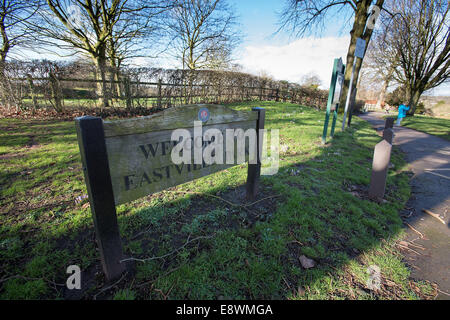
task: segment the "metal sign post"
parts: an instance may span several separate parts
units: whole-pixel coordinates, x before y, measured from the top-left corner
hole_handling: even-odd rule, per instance
[[[331,111],[333,111],[333,118],[331,132],[331,137],[333,137],[335,124],[336,123],[337,113],[340,95],[343,82],[344,72],[345,67],[342,62],[342,58],[335,58],[334,62],[331,80],[328,99],[327,104],[326,114],[322,138],[322,143],[325,144],[327,135],[328,127]]]
[[[357,58],[363,59],[365,51],[366,41],[360,38],[357,38],[356,45],[355,53],[355,57],[353,63],[352,71],[349,86],[345,107],[342,125],[342,132],[345,128],[345,124],[348,111],[349,104],[352,92],[352,87],[354,76],[356,65]]]

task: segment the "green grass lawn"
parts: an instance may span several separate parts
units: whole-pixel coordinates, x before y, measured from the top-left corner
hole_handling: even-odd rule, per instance
[[[450,142],[450,119],[430,117],[431,116],[415,115],[412,117],[407,117],[402,121],[402,125],[409,128],[427,133],[433,135],[438,136]]]
[[[75,264],[81,266],[84,289],[76,298],[121,299],[413,299],[431,297],[433,289],[430,284],[412,281],[395,243],[403,236],[402,222],[398,212],[410,196],[409,177],[401,154],[395,148],[392,159],[395,168],[389,170],[386,201],[380,204],[367,200],[365,195],[369,182],[373,147],[380,139],[367,123],[355,117],[353,126],[344,133],[338,132],[332,142],[323,146],[320,141],[325,113],[288,103],[264,102],[234,104],[230,107],[245,110],[257,105],[266,108],[266,128],[280,129],[281,159],[279,174],[262,177],[259,202],[244,206],[237,200],[242,196],[247,172],[247,165],[241,165],[117,207],[119,224],[126,256],[136,258],[136,274],[123,278],[108,290],[102,290],[105,284],[94,239],[93,223],[88,202],[75,203],[75,198],[86,194],[73,122],[0,120],[0,187],[0,299],[64,299],[74,295],[64,288],[67,266]],[[369,266],[379,266],[381,273],[381,288],[375,291],[367,288]],[[299,260],[302,255],[314,260],[316,265],[309,269],[303,268]]]

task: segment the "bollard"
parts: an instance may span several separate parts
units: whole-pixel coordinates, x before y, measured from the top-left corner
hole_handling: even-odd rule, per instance
[[[383,131],[383,139],[385,140],[392,145],[394,134],[393,130],[392,128],[388,128]]]
[[[372,171],[370,184],[369,191],[369,198],[375,200],[379,200],[383,199],[385,191],[386,181],[390,158],[392,145],[386,140],[383,140],[375,146],[372,167]]]
[[[383,140],[375,146],[374,154],[373,158],[371,179],[370,183],[369,192],[369,198],[376,200],[380,200],[384,197],[386,182],[387,174],[389,166],[393,140],[394,134],[393,130],[394,118],[387,118],[385,124],[385,128],[383,131]]]
[[[391,118],[386,118],[385,125],[385,129],[390,128],[392,129],[394,124],[395,118],[389,117]]]

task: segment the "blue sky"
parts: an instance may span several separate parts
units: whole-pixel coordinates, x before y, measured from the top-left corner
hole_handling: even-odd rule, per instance
[[[257,74],[263,71],[270,74],[278,80],[288,80],[294,82],[300,82],[303,75],[314,72],[322,79],[322,88],[328,88],[331,74],[333,59],[337,57],[342,57],[344,62],[350,39],[349,33],[351,29],[352,20],[348,21],[346,16],[341,12],[332,11],[329,17],[325,29],[320,32],[300,38],[290,35],[286,30],[273,35],[278,29],[279,14],[283,9],[286,1],[282,0],[229,0],[236,10],[240,18],[241,25],[244,35],[244,40],[236,52],[237,62],[243,66],[245,71]],[[450,84],[439,87],[426,93],[436,95],[450,95]]]
[[[301,39],[284,30],[276,33],[279,28],[279,13],[284,9],[285,1],[263,0],[229,0],[235,8],[239,16],[244,38],[242,43],[235,53],[238,63],[242,65],[245,71],[257,74],[263,72],[272,75],[275,79],[296,82],[300,82],[303,75],[314,72],[322,79],[322,87],[327,88],[334,58],[340,56],[344,57],[348,48],[350,25],[331,16],[324,30],[318,34],[308,35]]]
[[[264,73],[269,74],[278,80],[286,80],[299,83],[304,75],[311,73],[317,74],[322,80],[322,88],[328,88],[333,61],[335,57],[342,57],[344,62],[350,38],[349,33],[352,21],[348,21],[342,12],[336,13],[335,11],[328,17],[325,29],[320,32],[300,38],[292,35],[285,31],[274,34],[278,29],[279,13],[283,10],[286,0],[227,0],[235,8],[239,18],[243,39],[242,43],[235,51],[234,56],[245,72],[256,74]],[[166,58],[155,60],[143,59],[135,63],[163,67],[176,67],[177,62]],[[450,84],[435,89],[433,95],[450,95]],[[29,57],[55,59],[55,56],[30,54]]]

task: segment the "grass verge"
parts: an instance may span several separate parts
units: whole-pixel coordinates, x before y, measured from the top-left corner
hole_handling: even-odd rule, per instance
[[[373,147],[380,139],[367,123],[357,118],[349,130],[337,133],[331,143],[324,146],[320,143],[324,114],[309,108],[287,103],[265,102],[230,104],[234,108],[247,110],[255,105],[266,108],[266,129],[280,129],[281,154],[279,174],[262,177],[260,197],[253,203],[242,202],[247,165],[238,166],[117,207],[120,230],[126,255],[136,260],[136,274],[122,279],[106,290],[94,239],[93,224],[87,201],[75,202],[77,198],[86,194],[73,122],[37,121],[1,119],[0,148],[1,177],[0,214],[0,298],[5,299],[244,299],[420,299],[432,297],[434,288],[429,284],[411,280],[396,243],[403,235],[402,222],[398,213],[410,195],[409,178],[402,156],[395,148],[392,158],[394,168],[389,171],[385,202],[377,203],[367,200],[366,193],[369,182]],[[74,264],[81,266],[83,288],[75,292],[65,289],[66,267]],[[372,289],[368,284],[370,267],[380,269],[380,288]],[[300,260],[305,257],[314,261],[315,267],[305,269]]]
[[[450,141],[450,119],[430,117],[431,116],[415,115],[411,117],[409,116],[404,119],[401,124],[402,126],[406,127],[429,134],[437,136]]]

